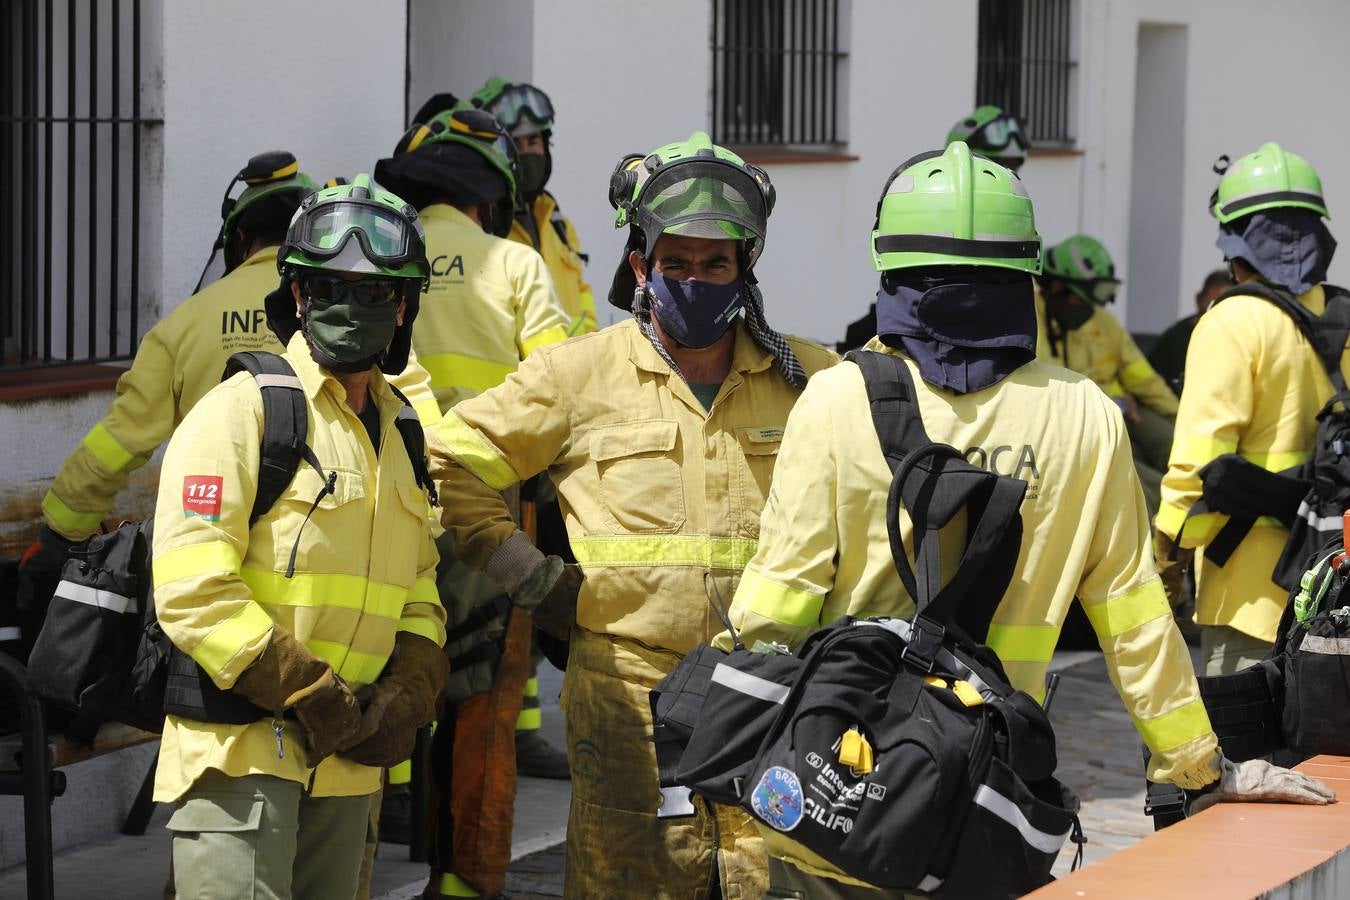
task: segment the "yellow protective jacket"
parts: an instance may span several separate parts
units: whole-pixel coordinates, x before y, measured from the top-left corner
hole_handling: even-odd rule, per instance
[[[770,356],[738,325],[731,370],[708,412],[630,320],[531,355],[503,385],[454,408],[429,435],[432,472],[441,493],[442,523],[453,531],[466,563],[503,582],[538,561],[538,553],[516,528],[498,491],[546,469],[556,486],[572,549],[586,575],[576,613],[581,627],[683,654],[721,629],[707,596],[713,585],[728,599],[759,538],[759,521],[787,415],[800,393],[783,379]],[[832,364],[835,355],[816,345],[791,337],[789,342],[808,375]]]
[[[1152,754],[1149,777],[1163,781],[1210,764],[1216,744],[1184,643],[1175,626],[1154,567],[1147,516],[1121,414],[1085,377],[1037,361],[1024,365],[998,385],[963,396],[926,385],[910,361],[925,429],[933,440],[954,444],[970,462],[1029,483],[1021,511],[1024,531],[1018,568],[989,629],[988,644],[999,654],[1013,685],[1039,698],[1069,604],[1077,595],[1096,631],[1107,660],[1110,676]],[[758,639],[796,645],[807,633],[845,614],[908,617],[915,611],[895,568],[888,541],[885,509],[892,477],[876,434],[861,373],[855,365],[843,364],[812,378],[789,419],[755,555],[742,578],[729,614],[748,647]],[[950,577],[964,545],[964,518],[943,531],[944,580]],[[901,532],[909,542],[910,521],[902,515]],[[868,348],[893,353],[874,338]],[[717,641],[729,650],[728,635]]]
[[[336,474],[335,488],[304,521],[325,479],[305,462],[282,497],[250,529],[249,516],[257,489],[263,414],[261,395],[252,376],[240,373],[211,391],[192,410],[169,442],[162,469],[154,529],[154,587],[158,621],[169,638],[203,667],[217,685],[228,689],[261,652],[273,628],[285,628],[326,661],[354,689],[378,679],[393,649],[396,632],[405,631],[444,644],[444,616],[434,581],[437,554],[431,536],[430,508],[394,423],[402,405],[377,371],[368,386],[380,416],[378,459],[362,423],[347,405],[343,385],[312,361],[302,335],[296,334],[284,353],[301,382],[308,408],[307,443],[327,473]],[[305,766],[304,739],[296,724],[286,721],[281,759],[270,720],[244,725],[210,724],[168,715],[160,751],[154,799],[174,801],[209,767],[231,776],[261,773],[309,784],[314,797],[370,794],[380,787],[381,770],[332,756],[312,770]],[[285,575],[293,547],[296,551],[293,577]]]
[[[1138,402],[1167,417],[1176,416],[1178,404],[1176,395],[1151,365],[1127,330],[1104,307],[1094,306],[1092,317],[1079,328],[1060,335],[1058,325],[1049,320],[1044,299],[1038,289],[1035,296],[1037,315],[1037,358],[1086,375],[1111,397],[1118,398],[1128,393],[1136,398]]]
[[[1197,322],[1186,361],[1185,384],[1168,470],[1162,482],[1162,503],[1155,521],[1158,529],[1175,539],[1192,505],[1201,497],[1199,470],[1220,455],[1234,452],[1272,472],[1305,462],[1314,447],[1318,413],[1333,391],[1318,356],[1289,317],[1266,298],[1236,294],[1216,304]],[[1264,641],[1273,641],[1288,593],[1270,580],[1289,533],[1275,519],[1260,518],[1223,567],[1210,563],[1199,550],[1195,557],[1197,584],[1196,621],[1205,625],[1225,625]],[[1181,537],[1180,546],[1203,548],[1228,519],[1224,515],[1208,514],[1190,518]],[[1325,296],[1321,285],[1298,297],[1300,302],[1317,315],[1325,310]],[[1341,371],[1350,374],[1344,357]]]
[[[517,217],[508,236],[511,240],[533,247],[543,258],[550,273],[559,299],[570,320],[568,336],[595,332],[598,328],[596,305],[592,291],[584,276],[585,259],[573,222],[561,213],[556,199],[544,190],[531,204],[532,230]]]
[[[479,225],[452,205],[432,204],[421,211],[432,274],[429,292],[424,295],[414,330],[414,348],[430,376],[433,391],[442,411],[503,381],[532,351],[567,339],[568,319],[559,301],[552,280],[540,254],[517,243],[486,234]]]
[[[144,336],[131,367],[118,380],[115,399],[104,418],[92,428],[62,466],[42,504],[46,524],[70,540],[82,540],[97,531],[101,522],[112,514],[117,494],[125,487],[130,473],[145,463],[192,408],[220,379],[229,356],[236,352],[262,350],[279,353],[284,349],[267,325],[263,297],[277,287],[276,246],[260,250],[224,277],[183,302]],[[390,380],[406,394],[425,425],[440,419],[425,370],[411,357],[406,370]]]

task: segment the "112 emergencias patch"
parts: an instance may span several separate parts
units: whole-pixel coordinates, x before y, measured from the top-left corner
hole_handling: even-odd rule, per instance
[[[221,496],[223,492],[223,476],[189,475],[184,478],[182,499],[184,515],[190,517],[198,517],[211,521],[219,521],[221,508]]]

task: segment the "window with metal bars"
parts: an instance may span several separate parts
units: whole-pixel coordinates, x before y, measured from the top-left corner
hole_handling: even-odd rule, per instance
[[[832,148],[845,142],[841,118],[842,94],[841,77],[847,54],[842,50],[841,21],[845,21],[844,0],[712,0],[712,131],[714,140],[721,144]]]
[[[143,0],[13,0],[0,6],[0,173],[0,287],[6,298],[0,313],[0,371],[125,359],[134,355],[142,328],[138,299],[143,285],[142,193],[145,127],[161,121],[143,116]]]
[[[1073,57],[1074,0],[980,0],[978,14],[976,105],[994,104],[1017,116],[1034,145],[1069,146],[1074,142],[1073,106],[1076,63]]]

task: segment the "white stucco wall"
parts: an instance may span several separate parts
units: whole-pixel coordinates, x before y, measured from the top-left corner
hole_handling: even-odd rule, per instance
[[[220,199],[228,179],[252,156],[265,150],[288,149],[296,155],[303,170],[319,180],[371,169],[378,158],[388,153],[403,132],[405,4],[402,0],[294,0],[266,7],[201,0],[170,0],[164,3],[164,45],[163,300],[166,311],[190,294],[219,226]]]
[[[535,46],[533,40],[534,0],[411,0],[409,39],[410,74],[408,96],[410,117],[430,95],[448,91],[465,100],[491,75],[500,75],[513,80],[528,81],[532,78]]]

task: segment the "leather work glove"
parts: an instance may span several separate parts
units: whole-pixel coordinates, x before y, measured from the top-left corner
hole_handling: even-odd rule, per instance
[[[70,548],[77,542],[71,541],[56,532],[49,526],[43,525],[37,537],[20,558],[17,606],[20,611],[41,611],[49,603],[60,580],[62,568],[69,556]]]
[[[313,768],[332,753],[358,729],[362,718],[361,709],[345,681],[334,673],[330,664],[316,656],[288,631],[274,625],[267,645],[254,663],[237,678],[233,690],[258,706],[280,717],[286,711],[293,711],[306,737],[306,765]]]
[[[1193,814],[1220,802],[1267,802],[1324,805],[1335,801],[1336,793],[1317,778],[1274,765],[1260,758],[1238,763],[1220,757],[1220,778],[1216,787],[1193,801],[1190,810]]]
[[[567,641],[576,618],[579,591],[584,580],[584,576],[580,566],[575,564],[566,564],[556,582],[532,613],[533,622],[543,632],[559,640]]]
[[[1176,547],[1172,539],[1161,531],[1155,530],[1154,543],[1154,552],[1155,562],[1170,607],[1175,610],[1182,597],[1184,577],[1193,565],[1194,549]]]
[[[361,688],[356,695],[363,709],[359,729],[338,747],[339,755],[360,764],[388,768],[408,759],[413,751],[417,729],[435,719],[437,697],[449,671],[449,663],[442,648],[429,639],[407,632],[399,632],[395,640],[395,648],[383,676],[375,683]]]
[[[548,555],[534,569],[517,583],[514,589],[509,591],[512,604],[527,611],[531,611],[537,608],[558,581],[564,569],[564,561],[556,555]]]

